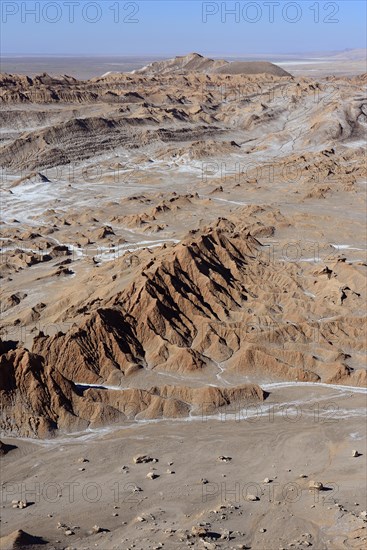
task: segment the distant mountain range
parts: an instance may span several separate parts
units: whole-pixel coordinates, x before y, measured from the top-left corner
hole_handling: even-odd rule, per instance
[[[367,49],[363,48],[359,48],[361,49],[349,49],[339,52],[330,52],[329,56],[334,59],[350,61],[367,61]]]

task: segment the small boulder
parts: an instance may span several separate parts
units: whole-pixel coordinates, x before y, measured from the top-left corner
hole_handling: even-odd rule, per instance
[[[13,508],[17,508],[22,509],[27,507],[27,501],[25,500],[12,500],[12,504],[11,502]]]
[[[230,531],[227,529],[222,529],[221,535],[220,538],[221,540],[225,540],[229,541],[230,539],[231,531]]]
[[[317,481],[310,481],[309,484],[309,489],[312,490],[322,491],[324,488],[323,484],[321,482]]]
[[[137,522],[145,522],[146,520],[144,517],[140,516],[139,515],[136,519]]]
[[[198,537],[202,538],[208,535],[208,529],[204,527],[200,526],[193,526],[191,530],[192,535]]]
[[[146,463],[153,462],[158,462],[158,460],[156,459],[154,459],[147,455],[138,455],[133,458],[133,462],[136,464]]]

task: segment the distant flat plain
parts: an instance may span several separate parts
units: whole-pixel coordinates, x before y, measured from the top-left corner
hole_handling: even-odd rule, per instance
[[[81,80],[85,80],[103,75],[108,72],[130,72],[140,68],[154,61],[165,59],[165,57],[153,56],[97,56],[93,57],[85,56],[18,56],[1,56],[0,61],[0,72],[12,74],[24,74],[32,77],[38,74],[47,73],[53,76],[66,74]],[[367,72],[367,63],[365,54],[358,50],[358,55],[350,56],[345,54],[333,55],[326,53],[308,54],[254,54],[243,56],[214,56],[232,61],[268,61],[277,64],[295,76],[303,76],[320,77],[332,74],[342,76],[348,76]]]

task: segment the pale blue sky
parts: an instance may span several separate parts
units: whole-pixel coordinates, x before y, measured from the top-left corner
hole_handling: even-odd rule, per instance
[[[303,0],[294,3],[287,0],[255,1],[204,2],[200,0],[135,0],[106,0],[94,2],[87,0],[69,0],[13,1],[1,0],[1,54],[30,54],[137,55],[163,55],[183,54],[194,51],[209,55],[245,55],[249,53],[275,53],[323,51],[366,47],[366,4],[365,0],[313,1]],[[236,15],[222,11],[222,3],[229,9],[237,9]],[[29,13],[36,9],[36,14]]]

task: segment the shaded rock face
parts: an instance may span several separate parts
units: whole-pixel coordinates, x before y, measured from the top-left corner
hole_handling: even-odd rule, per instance
[[[0,548],[3,550],[12,550],[25,548],[30,547],[34,548],[48,543],[43,538],[29,534],[21,529],[18,530],[13,532],[6,536],[0,537]]]
[[[223,407],[234,403],[239,404],[249,401],[263,401],[267,395],[257,384],[248,384],[232,388],[223,389],[210,387],[190,388],[183,386],[163,386],[146,389],[108,390],[102,387],[97,388],[77,385],[63,376],[57,369],[45,364],[43,357],[21,348],[0,355],[0,398],[2,405],[0,421],[0,430],[5,433],[30,437],[49,437],[55,434],[57,430],[72,431],[84,429],[89,426],[96,427],[117,422],[145,419],[186,417],[190,414],[211,414]],[[0,450],[1,454],[6,454],[11,447],[1,443]]]
[[[16,449],[17,447],[14,445],[5,444],[4,442],[0,441],[0,456],[3,456],[7,454],[11,451]]]
[[[17,433],[28,436],[38,436],[45,437],[57,428],[58,415],[62,412],[65,421],[69,415],[73,416],[71,398],[72,394],[71,385],[57,370],[53,370],[49,367],[45,367],[43,358],[24,349],[20,348],[1,355],[0,360],[0,396],[2,405],[1,418],[1,430],[8,433]]]

